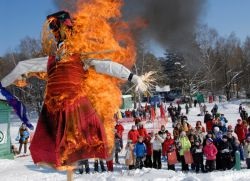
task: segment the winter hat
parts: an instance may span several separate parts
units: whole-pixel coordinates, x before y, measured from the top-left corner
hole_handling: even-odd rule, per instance
[[[208,138],[207,141],[208,142],[212,143],[213,141],[213,139],[212,138]]]
[[[217,127],[214,127],[213,131],[214,129],[214,132],[219,132],[220,131],[219,127],[215,126]]]
[[[184,131],[182,131],[180,135],[181,136],[186,136],[186,132]]]
[[[168,131],[167,136],[171,136],[171,132],[170,134]]]

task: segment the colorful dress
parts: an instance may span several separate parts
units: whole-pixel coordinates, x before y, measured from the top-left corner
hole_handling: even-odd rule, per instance
[[[72,164],[80,159],[95,158],[107,159],[106,139],[103,126],[99,117],[91,104],[89,99],[87,98],[84,90],[80,84],[84,84],[84,80],[87,73],[83,70],[83,66],[80,60],[76,61],[74,60],[79,58],[75,56],[70,57],[71,60],[66,62],[56,61],[55,56],[49,57],[47,71],[48,79],[44,104],[38,122],[36,130],[30,148],[32,157],[35,163],[46,163],[59,169],[63,166]]]

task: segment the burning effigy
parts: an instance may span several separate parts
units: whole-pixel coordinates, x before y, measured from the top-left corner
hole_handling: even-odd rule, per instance
[[[15,69],[1,81],[4,88],[14,82],[16,85],[25,86],[23,77],[36,76],[47,81],[44,103],[30,148],[31,155],[35,164],[48,165],[58,170],[70,170],[78,160],[93,158],[107,159],[111,156],[114,144],[114,123],[113,116],[118,109],[121,103],[121,92],[119,88],[120,84],[127,80],[133,82],[139,91],[146,91],[150,83],[149,76],[144,76],[140,77],[131,73],[129,69],[134,64],[136,52],[134,42],[128,26],[125,22],[120,20],[120,9],[122,5],[122,1],[116,1],[110,0],[104,1],[92,0],[79,4],[77,11],[71,15],[66,11],[61,11],[48,15],[43,30],[43,36],[42,43],[49,56],[47,57],[37,58],[19,62]],[[53,52],[53,45],[56,45],[56,50]]]

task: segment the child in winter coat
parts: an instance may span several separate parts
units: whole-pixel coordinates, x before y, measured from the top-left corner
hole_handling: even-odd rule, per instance
[[[187,171],[189,170],[188,165],[189,164],[186,164],[184,156],[184,152],[187,151],[189,151],[191,147],[191,144],[187,136],[186,137],[186,132],[184,131],[182,131],[180,137],[178,145],[180,157],[182,165],[182,171]]]
[[[206,170],[210,172],[214,170],[215,170],[215,165],[216,155],[218,151],[214,144],[213,145],[213,140],[212,138],[209,138],[206,140],[206,144],[203,149],[204,154],[206,157]]]
[[[162,148],[163,146],[162,153],[162,154],[164,157],[170,153],[176,152],[175,142],[174,139],[171,138],[171,134],[169,133],[167,133],[167,136],[164,142],[163,143]],[[169,161],[168,163],[168,170],[175,170],[175,164],[169,164]],[[169,159],[168,157],[167,159]]]
[[[27,145],[29,136],[29,132],[28,129],[24,123],[22,123],[21,127],[19,129],[19,136],[20,134],[19,141],[20,145],[19,146],[19,155],[21,152],[23,144],[24,146],[24,154],[26,154],[27,150]]]
[[[203,157],[203,147],[200,141],[199,140],[195,140],[195,141],[194,145],[191,148],[191,150],[193,158],[195,169],[196,173],[198,173],[201,168],[202,173],[203,171],[204,173]]]
[[[248,169],[250,169],[250,137],[249,135],[245,141],[244,148],[244,156],[246,160],[247,168]]]
[[[153,151],[153,168],[157,169],[161,169],[162,164],[161,163],[161,158],[162,148],[162,144],[164,141],[164,140],[157,132],[152,138],[150,142],[152,143]]]
[[[126,152],[125,157],[125,163],[128,167],[129,171],[130,170],[134,169],[134,152],[133,154],[134,148],[134,144],[132,144],[132,140],[128,140],[128,141],[125,148]]]
[[[136,159],[135,168],[140,168],[140,170],[143,166],[143,161],[145,161],[144,158],[145,158],[147,153],[146,150],[146,146],[143,142],[143,138],[144,137],[140,136],[137,143],[135,145],[134,151],[134,155]]]

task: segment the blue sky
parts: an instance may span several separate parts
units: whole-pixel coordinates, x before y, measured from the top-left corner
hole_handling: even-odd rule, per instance
[[[32,38],[39,39],[42,26],[47,15],[56,11],[56,7],[54,5],[52,0],[0,0],[0,20],[1,24],[0,29],[0,56],[9,51],[14,51],[18,46],[21,40],[28,36]],[[237,37],[238,37],[243,41],[248,34],[250,37],[250,0],[207,0],[208,2],[206,10],[204,17],[200,20],[204,23],[208,24],[208,26],[214,28],[218,31],[221,36],[228,36],[231,32],[235,32]]]
[[[208,0],[207,9],[203,22],[207,23],[209,27],[213,28],[217,30],[221,36],[228,36],[231,32],[235,32],[235,33],[240,39],[244,41],[245,37],[249,35],[250,37],[250,1],[248,0]]]

